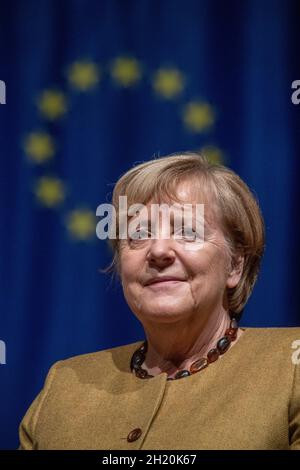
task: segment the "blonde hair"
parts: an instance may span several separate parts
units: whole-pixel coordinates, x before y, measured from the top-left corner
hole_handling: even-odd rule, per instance
[[[213,193],[220,217],[220,222],[232,256],[239,254],[244,257],[244,262],[242,276],[236,287],[227,290],[228,307],[231,313],[237,315],[241,313],[254,287],[258,274],[261,260],[264,250],[264,223],[257,200],[248,187],[236,173],[223,165],[210,163],[204,156],[195,152],[186,152],[173,154],[158,158],[139,164],[128,171],[117,181],[113,193],[112,202],[118,215],[119,196],[127,196],[128,205],[137,202],[145,204],[154,199],[161,200],[167,198],[176,201],[176,190],[178,183],[184,180],[197,180],[201,185],[202,191],[206,197]],[[118,270],[119,262],[119,246],[120,240],[110,240],[114,253],[114,258],[108,270]]]

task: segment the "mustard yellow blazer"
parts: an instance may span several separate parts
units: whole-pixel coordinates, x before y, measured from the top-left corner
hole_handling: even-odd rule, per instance
[[[247,328],[239,340],[217,361],[197,374],[169,382],[165,373],[149,379],[138,379],[130,370],[131,355],[141,342],[75,357],[54,364],[49,372],[44,387],[27,412],[20,426],[20,449],[122,449],[126,450],[147,449],[300,449],[300,363],[300,352],[295,341],[300,339],[300,328]]]

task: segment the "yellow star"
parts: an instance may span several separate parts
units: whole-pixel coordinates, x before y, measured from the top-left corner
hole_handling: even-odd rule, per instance
[[[213,110],[211,106],[207,103],[194,101],[187,104],[184,110],[183,115],[183,119],[185,124],[190,131],[198,133],[204,131],[208,129],[213,125],[215,120]]]
[[[71,85],[76,89],[80,91],[87,91],[95,87],[98,83],[100,79],[100,72],[99,68],[97,64],[91,61],[77,61],[72,64],[68,71],[68,79]]]
[[[50,208],[58,205],[63,202],[65,195],[65,191],[63,183],[60,179],[52,177],[41,177],[36,185],[35,192],[37,198],[40,203],[45,206]]]
[[[72,211],[67,218],[67,227],[72,237],[81,240],[87,240],[93,237],[96,233],[96,225],[97,223],[95,215],[91,210],[85,209],[78,209]]]
[[[135,58],[131,57],[120,57],[115,59],[111,67],[111,73],[113,78],[118,85],[125,87],[129,87],[136,84],[140,80],[141,76],[141,70],[140,66],[138,62]]]
[[[40,131],[38,132],[33,132],[29,134],[25,140],[24,144],[24,148],[25,152],[33,162],[40,164],[52,158],[55,152],[54,142],[51,136],[45,132]]]
[[[60,117],[66,113],[67,107],[66,103],[66,99],[63,93],[59,91],[51,90],[45,90],[38,99],[37,103],[39,111],[41,112],[41,114],[50,120],[54,120]]]
[[[154,77],[153,83],[153,87],[156,92],[165,98],[170,99],[175,97],[181,93],[183,89],[184,85],[184,81],[183,74],[178,70],[174,68],[162,68],[157,71]]]
[[[210,145],[209,146],[205,146],[201,149],[201,153],[207,158],[210,163],[217,164],[223,164],[224,162],[224,156],[221,150],[217,147]]]

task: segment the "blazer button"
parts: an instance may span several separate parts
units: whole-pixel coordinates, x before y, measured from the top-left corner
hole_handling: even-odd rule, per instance
[[[142,430],[139,428],[135,428],[128,434],[127,439],[128,442],[133,442],[137,440],[141,435],[142,434]]]

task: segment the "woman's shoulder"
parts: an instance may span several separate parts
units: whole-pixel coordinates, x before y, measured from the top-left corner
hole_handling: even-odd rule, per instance
[[[252,327],[247,328],[243,329],[249,332],[247,333],[252,335],[251,336],[255,337],[259,340],[263,339],[278,340],[282,341],[296,339],[300,339],[300,327],[256,327],[258,328]]]
[[[250,354],[255,351],[256,357],[260,357],[264,358],[264,362],[266,362],[268,358],[271,358],[273,363],[276,356],[278,363],[284,363],[288,362],[291,363],[291,356],[294,356],[300,352],[300,327],[271,327],[269,328],[245,328],[242,337],[241,345],[244,345],[242,353],[245,353],[245,349]]]
[[[136,342],[119,346],[115,346],[110,348],[84,354],[73,356],[56,362],[52,367],[56,372],[62,370],[70,369],[78,371],[84,371],[85,375],[93,372],[97,369],[98,373],[105,370],[111,370],[128,371],[131,357],[134,351],[142,344],[143,340],[141,340]]]

